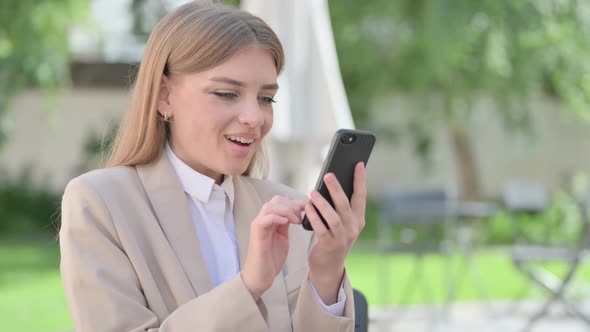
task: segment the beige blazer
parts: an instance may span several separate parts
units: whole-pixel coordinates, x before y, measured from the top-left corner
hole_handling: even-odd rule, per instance
[[[307,257],[313,236],[300,226],[292,225],[290,231],[290,248],[285,266],[270,288],[256,303],[238,275],[220,286],[213,288],[191,216],[186,196],[166,155],[161,153],[160,158],[151,164],[135,167],[121,167],[92,171],[73,180],[67,185],[62,201],[62,223],[60,232],[61,272],[68,303],[76,331],[152,331],[354,331],[354,304],[352,291],[348,278],[344,278],[344,287],[347,298],[344,317],[333,316],[324,311],[317,301],[309,284]],[[238,176],[234,178],[235,194],[234,213],[241,265],[247,256],[250,225],[262,205],[276,195],[301,196],[287,187],[248,177]]]

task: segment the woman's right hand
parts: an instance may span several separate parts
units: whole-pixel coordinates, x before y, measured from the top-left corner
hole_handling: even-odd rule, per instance
[[[272,286],[273,281],[282,268],[287,257],[289,246],[289,224],[301,224],[301,214],[307,202],[280,196],[274,196],[270,201],[263,205],[259,213],[250,226],[250,236],[246,261],[240,273],[243,281],[256,302],[263,293]]]

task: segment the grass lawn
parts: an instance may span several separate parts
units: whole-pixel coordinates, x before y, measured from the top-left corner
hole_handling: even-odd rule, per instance
[[[353,286],[364,293],[371,305],[379,305],[431,303],[442,303],[446,296],[448,284],[445,280],[445,260],[440,256],[429,256],[425,258],[424,269],[424,278],[427,286],[431,287],[432,298],[425,298],[421,288],[425,283],[419,284],[408,299],[402,302],[403,290],[408,285],[409,277],[413,276],[414,258],[408,255],[402,255],[382,257],[373,253],[354,252],[347,258],[347,270]],[[533,286],[527,293],[528,283],[526,278],[511,266],[511,262],[505,250],[496,250],[480,251],[475,258],[473,274],[466,273],[464,261],[459,255],[452,258],[451,263],[455,275],[459,280],[456,295],[457,301],[477,301],[482,299],[475,280],[480,280],[484,290],[490,299],[514,299],[526,297],[533,298],[542,297],[547,293]],[[554,263],[544,265],[554,273],[561,276],[565,272],[566,266]],[[584,266],[578,271],[577,278],[586,281],[590,281],[590,266]],[[383,271],[389,271],[389,287],[381,286]]]
[[[0,241],[0,319],[3,331],[25,331],[36,332],[46,331],[51,332],[72,330],[72,325],[59,275],[59,252],[56,240],[40,239],[35,241],[26,241],[4,240]]]
[[[0,240],[0,308],[0,319],[2,323],[2,330],[34,332],[38,331],[51,332],[72,330],[72,326],[59,276],[59,253],[57,243],[53,240],[41,239],[33,241]],[[400,304],[399,299],[412,267],[412,256],[399,256],[382,258],[374,254],[357,251],[350,254],[347,263],[347,270],[354,286],[367,296],[370,304]],[[526,285],[525,281],[511,266],[506,254],[499,250],[488,250],[477,254],[477,267],[481,273],[488,292],[493,299],[517,298]],[[441,302],[445,294],[442,257],[430,256],[425,263],[426,277],[432,286],[434,297],[429,299],[423,298],[419,292],[404,304]],[[464,276],[463,286],[458,291],[458,301],[477,300],[479,296],[472,278]],[[381,272],[380,267],[389,262],[391,277],[389,294],[385,294],[383,286],[379,285]],[[580,274],[581,278],[590,281],[590,267],[585,267]],[[461,259],[455,256],[452,261],[456,268],[461,268]],[[554,264],[552,268],[558,271],[564,269]],[[540,291],[531,296],[542,296]]]

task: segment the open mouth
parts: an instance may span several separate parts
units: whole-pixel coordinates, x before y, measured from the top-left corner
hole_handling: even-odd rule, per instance
[[[253,139],[239,137],[233,136],[225,136],[229,141],[237,145],[242,146],[248,146],[252,144],[255,140]]]

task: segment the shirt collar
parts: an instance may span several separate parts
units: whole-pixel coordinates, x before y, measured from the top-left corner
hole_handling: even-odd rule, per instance
[[[233,178],[229,175],[224,175],[224,180],[220,186],[215,184],[215,180],[195,170],[182,161],[174,152],[168,143],[166,143],[166,153],[176,173],[185,192],[191,196],[205,204],[208,203],[212,196],[212,192],[214,189],[224,191],[229,200],[231,209],[233,210],[234,194]]]

